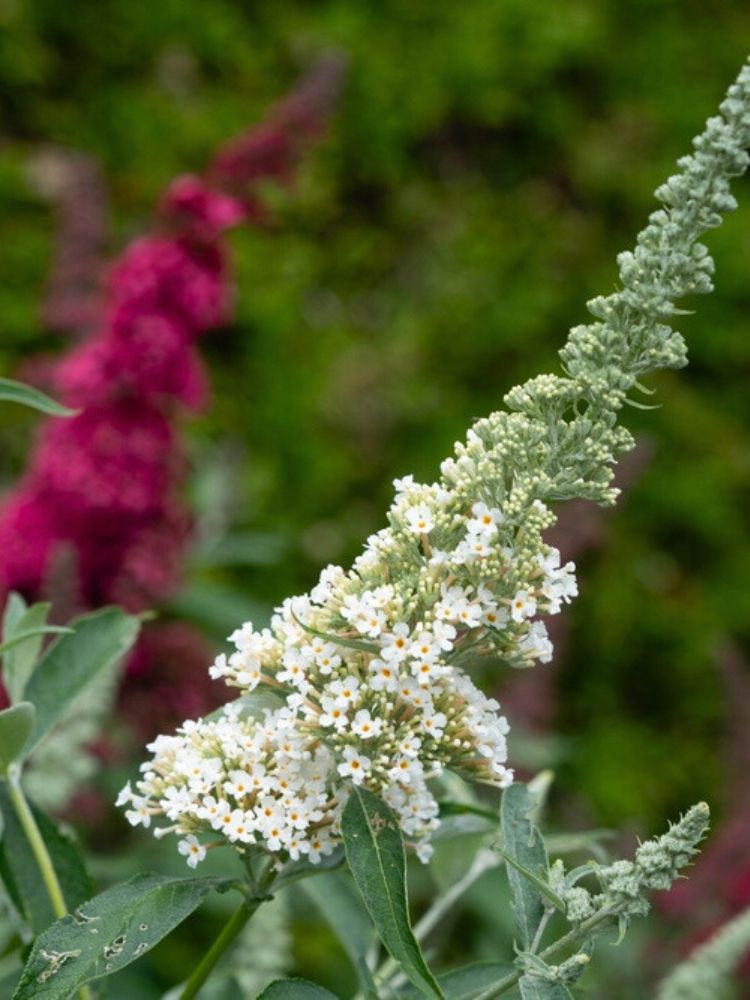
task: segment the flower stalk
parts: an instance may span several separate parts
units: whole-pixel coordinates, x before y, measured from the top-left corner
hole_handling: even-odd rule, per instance
[[[61,886],[45,843],[22,788],[20,779],[21,771],[17,764],[13,764],[8,768],[7,779],[9,795],[38,866],[55,917],[59,919],[65,916],[68,912]],[[79,1000],[91,1000],[91,995],[87,985],[78,989]]]

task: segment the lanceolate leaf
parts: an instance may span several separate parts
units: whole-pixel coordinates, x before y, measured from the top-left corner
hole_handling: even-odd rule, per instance
[[[35,934],[40,933],[54,921],[55,917],[37,862],[8,793],[7,785],[0,781],[0,808],[4,818],[5,828],[0,849],[0,876],[16,908]],[[66,905],[71,909],[89,897],[93,888],[78,847],[73,837],[47,817],[41,810],[31,804],[32,811],[60,883]]]
[[[149,950],[192,913],[210,890],[225,891],[233,880],[212,878],[184,879],[149,873],[143,873],[94,897],[51,926],[36,939],[19,984],[14,995],[14,1000],[65,1000],[82,985],[117,972]]]
[[[14,402],[39,411],[49,415],[65,417],[72,416],[78,411],[62,406],[43,393],[36,389],[11,379],[0,378],[0,401],[7,401]]]
[[[0,711],[0,777],[5,776],[10,765],[22,756],[34,727],[35,715],[34,706],[26,701]]]
[[[26,686],[24,697],[35,705],[37,714],[35,730],[28,750],[32,750],[65,714],[77,696],[95,675],[114,664],[131,648],[139,632],[140,622],[138,618],[113,607],[81,617],[74,622],[74,632],[60,637],[43,655]]]
[[[513,855],[501,849],[501,852],[507,863],[527,879],[538,891],[543,896],[557,909],[564,914],[566,909],[564,902],[559,896],[550,886],[545,879],[537,875],[530,869],[517,860]]]
[[[408,978],[428,997],[442,997],[443,993],[426,964],[410,925],[407,902],[405,857],[403,843],[397,821],[391,809],[369,790],[354,785],[343,815],[342,830],[348,862],[371,918],[382,941]]]
[[[548,868],[547,853],[540,833],[527,818],[534,808],[534,803],[524,784],[516,783],[505,790],[502,797],[501,810],[502,854],[511,857],[529,871],[546,880]],[[529,950],[544,912],[544,903],[542,895],[526,876],[508,863],[506,869],[511,890],[512,904],[518,937],[518,944],[524,950]]]
[[[19,634],[44,626],[51,606],[49,603],[39,603],[29,608],[23,598],[17,592],[11,592],[8,597],[3,615],[2,630],[3,668],[2,673],[3,681],[12,703],[21,700],[24,687],[40,652],[43,639],[43,634],[28,636],[19,640]]]
[[[257,1000],[339,1000],[336,996],[322,987],[303,979],[296,978],[292,979],[278,980],[271,984],[258,996]]]

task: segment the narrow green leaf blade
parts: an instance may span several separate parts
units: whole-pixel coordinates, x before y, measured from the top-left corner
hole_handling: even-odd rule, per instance
[[[0,781],[0,807],[6,824],[0,849],[0,876],[17,910],[36,935],[44,930],[56,919],[36,860],[8,793],[7,785]],[[55,823],[31,802],[31,809],[58,878],[66,905],[72,910],[91,895],[93,887],[77,843],[71,834]]]
[[[3,640],[0,651],[3,656],[3,681],[12,702],[18,702],[23,696],[23,691],[41,650],[47,619],[51,606],[49,602],[38,603],[28,608],[18,594],[11,594],[7,603],[3,623]]]
[[[211,890],[225,891],[233,880],[213,878],[183,879],[151,873],[143,873],[94,897],[81,905],[71,914],[54,923],[36,939],[13,1000],[63,1000],[81,986],[117,972],[148,951],[192,913]]]
[[[27,702],[22,702],[0,712],[0,776],[6,775],[9,767],[14,761],[21,759],[33,730],[35,722],[35,710],[33,705]]]
[[[564,914],[566,909],[564,902],[545,880],[538,876],[505,850],[500,849],[500,852],[508,863],[510,864],[534,886],[541,895],[545,898],[557,909]]]
[[[343,814],[342,829],[347,858],[355,881],[379,936],[392,956],[401,966],[406,975],[427,997],[443,997],[442,992],[424,959],[410,925],[407,900],[405,854],[400,830],[396,818],[391,809],[369,790],[355,785]]]
[[[2,624],[2,634],[3,638],[7,638],[15,628],[18,621],[22,618],[28,607],[26,602],[20,594],[12,590],[8,595],[3,613]]]
[[[78,411],[61,405],[37,389],[11,379],[0,378],[0,401],[14,402],[36,410],[51,416],[68,417],[75,415]]]
[[[511,857],[533,873],[546,878],[548,867],[547,853],[540,833],[528,819],[536,805],[524,784],[515,783],[503,792],[501,809],[502,853]],[[524,950],[530,949],[544,912],[544,903],[542,895],[526,876],[511,865],[505,865],[512,895],[512,905],[520,947]]]
[[[336,996],[326,989],[311,982],[300,978],[278,980],[272,983],[258,996],[257,1000],[339,1000]]]
[[[35,705],[37,712],[36,725],[29,749],[29,753],[65,714],[76,697],[99,672],[108,668],[128,652],[136,640],[140,627],[140,620],[115,606],[78,618],[74,623],[74,632],[60,637],[43,655],[26,686],[24,697]]]

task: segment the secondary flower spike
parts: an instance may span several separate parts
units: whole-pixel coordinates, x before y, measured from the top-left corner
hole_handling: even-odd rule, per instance
[[[678,312],[673,300],[690,293],[711,291],[712,260],[697,238],[735,205],[728,179],[746,170],[750,140],[750,67],[746,64],[715,117],[695,141],[693,154],[679,161],[680,172],[656,192],[665,207],[653,213],[633,252],[619,255],[621,291],[588,304],[597,321],[574,329],[561,353],[566,376],[542,375],[507,393],[507,408],[477,422],[441,467],[440,480],[423,486],[408,476],[398,481],[386,528],[371,537],[350,571],[329,565],[310,594],[287,600],[263,632],[246,623],[231,636],[235,652],[218,658],[210,671],[244,694],[214,718],[185,723],[175,736],[160,736],[136,786],[122,790],[130,821],[147,826],[161,815],[183,839],[181,850],[192,864],[202,855],[195,844],[203,834],[245,850],[252,844],[282,860],[306,855],[315,862],[338,842],[341,811],[353,784],[364,784],[381,794],[397,813],[406,836],[428,857],[429,835],[437,825],[437,805],[427,782],[444,768],[503,788],[513,776],[505,767],[507,722],[468,677],[464,666],[479,653],[491,654],[519,668],[550,659],[552,650],[541,615],[557,613],[577,592],[573,564],[560,565],[559,552],[544,543],[543,534],[555,521],[551,503],[576,497],[613,504],[612,463],[633,444],[631,434],[617,426],[617,414],[644,373],[686,364],[685,341],[666,324]],[[668,868],[642,850],[636,863],[660,884]]]

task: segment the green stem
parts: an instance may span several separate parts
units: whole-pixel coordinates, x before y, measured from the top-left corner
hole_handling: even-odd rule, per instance
[[[40,871],[52,908],[54,916],[59,919],[67,915],[67,908],[59,881],[46,846],[20,784],[20,769],[14,765],[8,769],[7,782],[10,797]],[[79,1000],[90,1000],[91,995],[88,987],[84,986],[78,990]]]
[[[275,877],[275,872],[271,866],[258,881],[255,894],[248,896],[237,911],[233,914],[189,978],[179,996],[179,1000],[193,1000],[196,996],[223,955],[245,926],[251,917],[264,901],[271,898],[268,893]]]
[[[545,961],[569,947],[576,946],[587,937],[590,931],[603,922],[612,918],[614,914],[609,908],[603,908],[545,949],[539,956]],[[470,1000],[493,1000],[509,990],[516,985],[523,975],[523,971],[517,971],[506,976],[482,992],[473,996]]]

